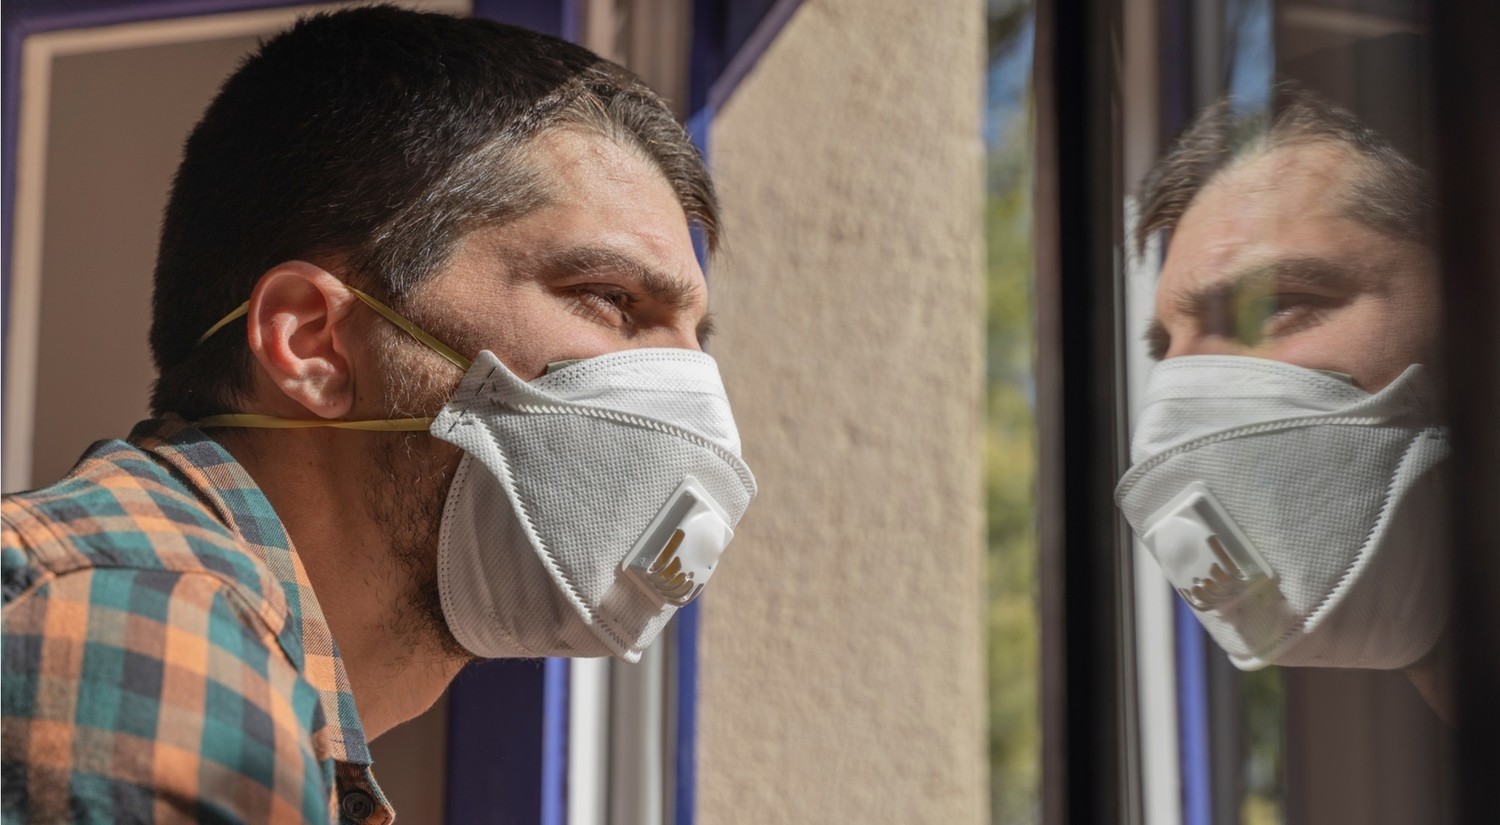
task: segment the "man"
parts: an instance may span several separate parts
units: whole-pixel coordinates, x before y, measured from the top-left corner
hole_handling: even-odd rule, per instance
[[[714,363],[700,351],[712,325],[689,227],[699,226],[712,250],[718,235],[717,201],[701,159],[663,103],[628,72],[564,41],[488,22],[374,7],[311,17],[266,43],[229,78],[188,141],[165,215],[156,275],[151,343],[159,372],[149,420],[124,440],[96,443],[62,482],[4,500],[4,816],[6,821],[236,821],[389,823],[395,817],[370,772],[367,742],[429,707],[464,664],[478,657],[568,655],[638,657],[677,608],[698,595],[754,492]]]
[[[1116,491],[1123,510],[1176,588],[1236,664],[1249,669],[1269,664],[1405,669],[1433,706],[1443,712],[1436,647],[1446,615],[1439,465],[1448,452],[1436,358],[1440,304],[1425,179],[1418,167],[1348,113],[1306,92],[1286,87],[1265,119],[1235,117],[1226,103],[1210,108],[1186,131],[1145,182],[1137,243],[1161,232],[1166,249],[1147,343],[1157,360],[1134,433],[1131,468]]]

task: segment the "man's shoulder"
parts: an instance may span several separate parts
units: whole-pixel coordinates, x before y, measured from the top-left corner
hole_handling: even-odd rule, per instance
[[[254,601],[272,601],[273,612],[282,595],[272,576],[192,485],[147,451],[125,441],[114,440],[95,443],[63,479],[45,487],[4,497],[0,507],[3,535],[0,539],[0,578],[6,603],[53,577],[87,569],[109,569],[203,573],[223,579]]]
[[[233,583],[206,571],[94,566],[54,576],[4,605],[3,636],[7,650],[3,678],[44,679],[55,686],[67,681],[102,684],[134,694],[137,699],[156,697],[175,700],[194,697],[212,708],[216,695],[201,688],[209,679],[234,693],[260,696],[278,695],[300,707],[299,716],[321,716],[316,694],[305,675],[282,653],[275,630],[267,624],[258,604],[248,601]],[[20,694],[7,688],[5,716],[12,716],[11,700]],[[195,688],[185,693],[163,680],[173,676],[179,689],[190,682]],[[28,659],[34,667],[13,667]]]
[[[5,497],[0,504],[4,658],[3,736],[4,812],[37,821],[62,821],[78,811],[107,811],[121,821],[217,819],[256,821],[325,821],[333,782],[333,764],[318,751],[327,720],[318,689],[283,644],[290,619],[285,595],[277,579],[217,506],[209,474],[195,482],[151,450],[121,440],[93,445],[63,480],[40,489]]]
[[[276,639],[236,588],[208,572],[118,567],[83,568],[51,577],[4,605],[3,753],[6,813],[46,822],[82,811],[109,811],[121,821],[187,820],[231,810],[247,821],[318,821],[332,789],[332,765],[319,758],[314,742],[326,722],[316,690],[279,650]]]

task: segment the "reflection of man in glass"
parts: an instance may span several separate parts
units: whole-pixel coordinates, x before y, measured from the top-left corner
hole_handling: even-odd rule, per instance
[[[1158,359],[1193,354],[1248,355],[1344,373],[1367,392],[1385,387],[1411,363],[1426,363],[1437,336],[1438,295],[1422,172],[1347,114],[1304,94],[1291,94],[1266,129],[1245,134],[1256,125],[1235,119],[1224,104],[1207,111],[1145,181],[1139,242],[1162,229],[1171,233],[1156,298],[1156,318],[1148,334],[1152,355]]]
[[[1133,440],[1133,465],[1117,492],[1123,510],[1177,589],[1237,665],[1249,669],[1269,664],[1404,669],[1436,706],[1432,654],[1445,617],[1438,472],[1448,442],[1437,411],[1434,364],[1440,305],[1424,177],[1419,168],[1348,113],[1304,92],[1284,88],[1268,117],[1238,117],[1223,103],[1204,112],[1145,180],[1137,244],[1163,232],[1165,254],[1147,343],[1160,363],[1153,374]]]

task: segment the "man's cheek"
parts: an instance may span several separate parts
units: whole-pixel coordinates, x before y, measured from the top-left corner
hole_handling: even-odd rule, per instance
[[[1422,306],[1396,305],[1376,317],[1370,318],[1361,331],[1360,337],[1371,368],[1380,371],[1392,380],[1412,364],[1431,364],[1435,353],[1439,324],[1435,315]]]

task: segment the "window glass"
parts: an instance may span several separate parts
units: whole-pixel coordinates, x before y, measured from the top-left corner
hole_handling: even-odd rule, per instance
[[[1033,28],[1029,1],[989,3],[987,87],[984,137],[987,154],[985,228],[987,247],[987,310],[985,472],[987,514],[987,628],[991,821],[1000,825],[1039,822],[1040,746],[1038,621],[1036,605],[1037,546],[1035,524],[1036,453],[1034,411],[1034,333],[1032,295],[1032,125],[1030,88]]]
[[[1442,677],[1447,601],[1444,463],[1450,450],[1441,398],[1447,377],[1439,355],[1441,308],[1429,175],[1432,161],[1423,5],[1415,0],[1212,0],[1200,4],[1163,1],[1125,9],[1122,150],[1125,166],[1124,355],[1132,457],[1115,496],[1135,535],[1137,624],[1162,630],[1137,636],[1147,786],[1176,759],[1178,795],[1146,795],[1147,822],[1380,823],[1445,821],[1448,795],[1447,717],[1452,707]],[[1164,690],[1175,695],[1170,731],[1146,725],[1148,704]]]

